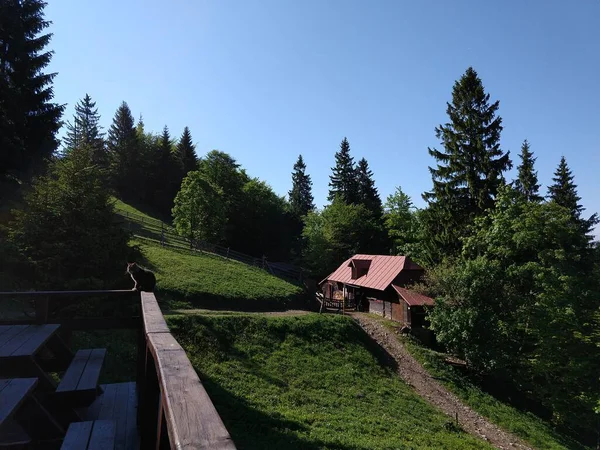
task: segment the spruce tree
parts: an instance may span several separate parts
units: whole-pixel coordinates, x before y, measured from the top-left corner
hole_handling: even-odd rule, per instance
[[[187,175],[188,172],[195,170],[197,170],[197,165],[198,161],[195,152],[195,146],[194,146],[189,128],[186,126],[179,141],[177,145],[177,153],[182,169],[183,176]]]
[[[52,102],[54,96],[52,82],[57,73],[44,73],[51,60],[52,52],[47,50],[52,34],[43,32],[51,23],[44,18],[45,1],[37,0],[20,1],[12,0],[0,0],[0,141],[2,145],[0,153],[0,177],[8,173],[20,176],[27,176],[43,166],[43,162],[53,154],[58,145],[56,137],[64,107]]]
[[[335,155],[336,166],[332,168],[329,185],[330,187],[328,200],[332,201],[337,197],[341,200],[349,204],[357,203],[358,199],[358,187],[356,177],[356,172],[353,159],[350,153],[350,148],[348,140],[345,136],[340,145],[340,150]]]
[[[313,195],[312,194],[312,183],[310,175],[306,174],[306,166],[301,155],[300,154],[293,168],[292,177],[292,188],[289,192],[289,197],[290,209],[293,215],[297,217],[303,217],[315,208]]]
[[[381,217],[383,213],[381,200],[373,178],[373,174],[369,167],[366,159],[362,158],[358,163],[356,170],[356,178],[358,186],[358,202],[364,205],[368,210],[372,212],[375,218]]]
[[[490,95],[485,92],[483,85],[475,70],[469,67],[463,76],[453,84],[452,103],[447,103],[447,112],[450,122],[435,128],[436,137],[441,140],[444,149],[440,151],[432,148],[428,149],[429,153],[437,162],[437,168],[429,168],[433,181],[433,191],[424,193],[423,197],[430,206],[432,220],[427,223],[432,226],[429,232],[434,238],[441,253],[456,252],[460,247],[460,238],[467,234],[467,228],[472,222],[474,218],[481,215],[492,206],[499,186],[504,182],[502,173],[512,166],[508,152],[504,153],[500,147],[500,136],[502,129],[502,119],[497,114],[499,102],[490,103]]]
[[[84,144],[93,150],[92,161],[100,166],[104,167],[108,164],[104,139],[104,135],[101,130],[103,128],[99,125],[100,117],[96,104],[87,93],[84,98],[75,105],[75,111],[74,118],[72,123],[67,123],[67,132],[64,140],[64,144],[65,153]]]
[[[533,152],[530,151],[530,146],[527,140],[525,140],[522,145],[520,159],[521,157],[521,163],[518,167],[518,177],[515,181],[515,187],[524,197],[528,201],[540,202],[543,198],[538,194],[540,185],[538,183],[537,173],[534,169],[534,164],[536,160],[533,156]]]
[[[594,226],[599,222],[596,213],[587,219],[582,218],[582,213],[585,208],[578,202],[582,199],[578,195],[577,190],[577,186],[574,182],[574,177],[566,161],[566,159],[563,155],[553,177],[553,184],[549,186],[548,193],[550,200],[567,209],[570,213],[573,219],[574,223],[581,227],[581,231],[586,236],[586,241],[592,241],[591,233]]]
[[[113,181],[113,185],[119,195],[126,199],[133,200],[140,187],[141,163],[142,165],[137,133],[133,116],[129,107],[126,102],[122,102],[116,112],[111,126],[108,133],[107,145],[109,154],[111,177]]]
[[[178,167],[176,161],[176,156],[173,150],[173,144],[168,127],[165,125],[158,144],[158,153],[155,158],[156,167],[154,172],[156,180],[163,180],[154,184],[155,192],[154,196],[157,210],[165,217],[169,217],[173,205],[173,201],[179,189],[180,185],[178,178]]]

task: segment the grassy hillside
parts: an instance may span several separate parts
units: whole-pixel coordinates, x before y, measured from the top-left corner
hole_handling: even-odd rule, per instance
[[[157,274],[157,297],[163,305],[163,309],[188,308],[238,309],[255,310],[284,309],[304,296],[301,288],[271,275],[261,269],[213,255],[198,253],[192,254],[188,251],[165,248],[156,244],[140,241],[134,241],[144,259],[144,263]]]
[[[269,318],[259,317],[170,316],[168,321],[172,331],[187,351],[209,394],[238,447],[242,449],[284,448],[289,449],[436,449],[440,448],[481,449],[490,448],[486,443],[454,428],[446,416],[431,407],[398,378],[392,368],[383,366],[378,362],[378,350],[351,319],[339,316],[310,314],[305,316]]]
[[[432,375],[473,409],[489,419],[496,424],[520,437],[536,448],[543,449],[583,449],[587,448],[575,441],[558,433],[546,422],[532,414],[518,409],[500,401],[491,395],[483,391],[472,381],[458,370],[444,362],[446,355],[424,347],[409,337],[399,336],[405,346],[409,351]],[[389,327],[393,325],[388,322]]]

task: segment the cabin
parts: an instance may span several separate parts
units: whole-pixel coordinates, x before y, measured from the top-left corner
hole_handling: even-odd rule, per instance
[[[0,317],[0,449],[57,449],[64,450],[83,449],[121,450],[156,449],[204,449],[235,450],[236,446],[184,350],[171,333],[153,293],[132,291],[35,291],[31,292],[0,292],[0,303],[22,299],[32,299],[35,305],[34,315],[25,319]],[[71,333],[80,330],[134,330],[131,347],[136,353],[131,362],[136,366],[130,380],[117,383],[100,383],[100,375],[105,359],[110,353],[105,347],[73,350],[69,344]],[[130,304],[132,312],[116,317],[62,317],[51,313],[51,304],[75,302],[89,299],[105,301],[115,297],[119,304]]]
[[[339,304],[346,308],[371,312],[401,323],[412,328],[420,328],[427,324],[425,306],[432,307],[434,303],[433,299],[408,289],[410,285],[422,279],[424,272],[423,268],[405,256],[393,256],[358,254],[353,256],[340,265],[335,271],[319,283],[319,295],[323,300],[323,304]]]

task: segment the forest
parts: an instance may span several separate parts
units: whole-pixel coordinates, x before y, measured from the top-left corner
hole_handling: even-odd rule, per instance
[[[354,253],[407,255],[428,269],[427,280],[417,288],[437,299],[429,318],[440,345],[465,360],[475,374],[494,374],[540,404],[537,412],[562,430],[591,443],[595,439],[600,411],[600,247],[592,234],[599,217],[584,213],[574,176],[564,156],[558,161],[550,187],[542,193],[535,166],[534,144],[524,140],[516,159],[502,148],[500,102],[489,94],[475,69],[469,66],[450,88],[446,123],[432,126],[432,142],[439,145],[426,149],[431,158],[431,189],[422,194],[427,206],[417,209],[399,185],[387,199],[381,199],[367,159],[353,160],[349,139],[342,136],[330,177],[328,204],[320,210],[314,203],[311,178],[301,154],[291,169],[291,190],[282,197],[265,182],[246,172],[232,155],[214,149],[198,156],[190,126],[174,132],[166,125],[159,132],[146,129],[141,115],[137,121],[125,100],[116,109],[109,129],[103,131],[93,97],[83,93],[73,118],[63,118],[64,107],[53,100],[53,74],[45,71],[52,57],[43,1],[22,2],[0,1],[0,229],[0,283],[2,290],[102,288],[112,286],[132,250],[113,213],[114,197],[130,203],[172,224],[186,238],[216,243],[259,257],[295,263],[318,281]],[[515,180],[504,177],[514,163],[519,171]],[[60,143],[57,136],[62,126],[67,131]]]

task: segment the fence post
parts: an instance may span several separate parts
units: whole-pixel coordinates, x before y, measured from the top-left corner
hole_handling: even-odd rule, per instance
[[[164,236],[164,224],[165,223],[161,222],[161,246],[165,247]]]
[[[226,258],[229,258],[230,247],[227,248]]]

